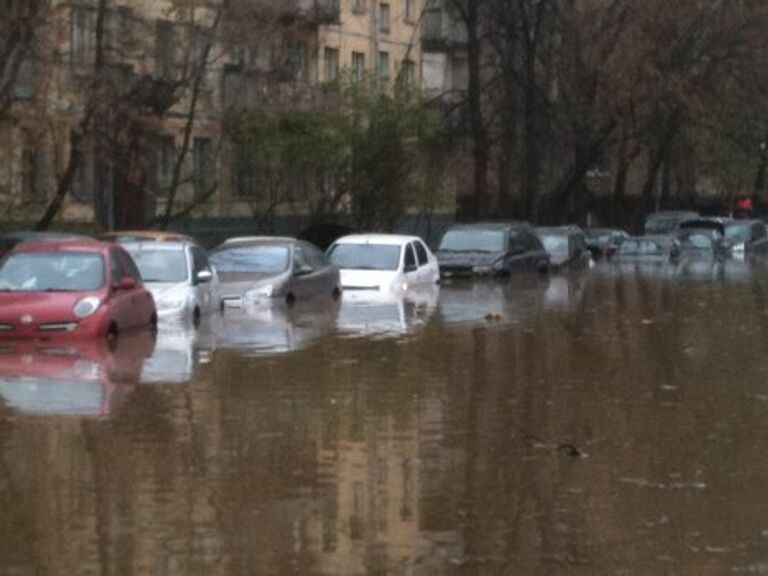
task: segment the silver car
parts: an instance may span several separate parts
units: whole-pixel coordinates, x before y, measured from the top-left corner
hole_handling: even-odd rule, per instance
[[[341,288],[339,271],[318,248],[306,242],[291,238],[265,237],[249,237],[228,240],[211,253],[211,261],[220,275],[222,299],[226,306],[238,307],[280,300],[290,304],[298,300],[304,300],[317,296],[338,299],[341,294]]]
[[[197,323],[202,315],[219,310],[222,304],[219,292],[219,279],[216,271],[211,265],[204,250],[192,242],[185,241],[127,243],[123,245],[134,260],[141,274],[144,284],[151,292],[155,300],[159,320],[177,319]]]

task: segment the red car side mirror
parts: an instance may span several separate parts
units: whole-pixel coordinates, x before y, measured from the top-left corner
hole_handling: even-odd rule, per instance
[[[126,290],[132,290],[138,287],[138,283],[135,278],[129,277],[125,277],[120,280],[116,286],[116,289],[121,291]]]

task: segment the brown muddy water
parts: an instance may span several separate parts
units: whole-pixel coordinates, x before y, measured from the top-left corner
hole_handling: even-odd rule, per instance
[[[98,343],[0,347],[0,575],[299,575],[650,574],[768,574],[768,270],[764,264],[730,261],[724,264],[693,263],[672,268],[600,267],[580,275],[514,279],[508,283],[455,283],[401,300],[362,301],[348,293],[341,304],[254,311],[212,319],[197,330],[174,327],[121,340],[115,350]]]

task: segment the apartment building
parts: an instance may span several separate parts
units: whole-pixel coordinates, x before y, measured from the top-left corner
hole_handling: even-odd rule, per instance
[[[337,22],[321,26],[319,34],[319,59],[322,63],[318,74],[321,81],[334,81],[343,70],[347,71],[353,79],[361,79],[366,76],[387,80],[396,80],[415,85],[420,83],[421,41],[420,33],[422,16],[428,0],[339,0],[339,18]]]
[[[429,0],[231,0],[220,14],[221,3],[186,0],[53,0],[43,3],[34,39],[12,86],[10,107],[0,107],[0,220],[35,223],[55,195],[69,181],[69,194],[58,219],[97,224],[105,229],[149,225],[163,214],[171,196],[174,200],[174,212],[193,217],[249,216],[248,199],[224,134],[228,113],[276,102],[312,106],[315,87],[347,73],[353,78],[373,77],[391,83],[398,81],[434,91],[445,87],[434,79],[446,77],[440,54],[448,51],[447,45],[429,45],[429,60],[422,51],[422,29],[434,20]]]

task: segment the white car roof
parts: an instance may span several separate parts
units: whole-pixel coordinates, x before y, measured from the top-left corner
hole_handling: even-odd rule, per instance
[[[149,251],[177,251],[184,250],[188,247],[197,246],[193,243],[188,241],[142,241],[138,242],[132,242],[121,244],[122,247],[129,252],[134,251],[148,250]]]
[[[419,237],[406,235],[384,234],[353,234],[337,239],[333,244],[370,244],[393,245],[401,245],[416,240],[421,240]]]

